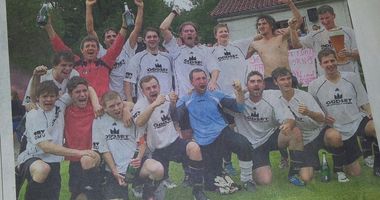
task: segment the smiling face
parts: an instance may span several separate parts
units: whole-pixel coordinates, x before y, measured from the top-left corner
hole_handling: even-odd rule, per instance
[[[108,31],[104,33],[104,44],[105,44],[107,48],[111,47],[116,38],[117,34],[114,30],[108,30]]]
[[[320,22],[325,28],[325,29],[329,30],[334,28],[336,27],[335,22],[335,14],[333,14],[329,12],[326,12],[322,14],[319,14],[319,18]]]
[[[265,35],[273,32],[272,28],[273,29],[272,27],[265,18],[262,18],[258,20],[257,25],[257,29],[260,34]]]
[[[43,93],[37,98],[38,104],[42,110],[46,111],[50,111],[55,107],[55,103],[58,98],[58,95],[53,93],[48,92],[44,92],[46,93]]]
[[[99,42],[90,40],[91,41],[85,41],[82,46],[81,53],[82,51],[83,57],[84,59],[89,61],[93,61],[97,59],[97,57],[99,50],[98,43]]]
[[[321,66],[324,70],[326,75],[330,76],[333,75],[337,75],[335,74],[339,73],[337,67],[337,60],[334,54],[329,54],[329,55],[321,57],[320,64]]]
[[[158,49],[158,46],[160,41],[159,34],[158,36],[157,32],[153,31],[147,31],[147,33],[146,33],[144,38],[144,42],[149,50],[154,51]]]
[[[221,27],[217,29],[215,34],[215,38],[217,39],[218,44],[224,44],[228,42],[229,40],[229,31],[227,27]]]
[[[150,79],[150,80],[141,84],[142,93],[143,93],[150,103],[154,102],[160,93],[160,86],[156,79]]]
[[[193,72],[192,77],[191,83],[194,88],[195,91],[201,94],[205,93],[207,89],[208,81],[207,77],[204,71],[199,71],[201,72]]]
[[[106,101],[105,101],[104,105],[104,109],[106,113],[115,119],[121,120],[123,117],[123,102],[120,97],[121,96],[117,96],[117,97],[110,99]]]
[[[197,39],[197,32],[194,26],[189,24],[183,26],[180,33],[180,37],[185,45],[192,47],[196,45]]]
[[[69,79],[71,73],[74,65],[74,63],[70,61],[66,61],[62,59],[61,60],[58,65],[54,66],[54,72],[53,70],[54,76],[54,77],[57,81],[61,82],[65,79]]]
[[[79,84],[74,88],[70,94],[70,95],[72,99],[73,105],[81,108],[87,107],[86,106],[88,102],[89,95],[88,88],[87,86],[83,84]]]
[[[253,75],[251,76],[250,76],[247,82],[247,88],[251,97],[261,97],[262,95],[263,89],[264,91],[265,85],[263,79],[263,78],[258,75]]]
[[[274,81],[275,84],[279,87],[282,92],[286,92],[292,90],[293,90],[292,85],[292,76],[289,74],[285,75],[281,75],[275,80]]]

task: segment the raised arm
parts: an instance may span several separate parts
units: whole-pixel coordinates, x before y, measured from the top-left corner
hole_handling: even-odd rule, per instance
[[[136,126],[140,127],[144,126],[151,116],[152,113],[154,112],[155,108],[159,106],[165,102],[165,96],[160,94],[156,99],[156,100],[146,107],[146,109],[136,118],[135,123],[136,121]]]
[[[31,83],[30,94],[31,102],[33,103],[37,102],[36,101],[37,95],[36,97],[36,92],[40,84],[41,76],[47,73],[47,67],[43,65],[39,66],[38,66],[34,69]]]
[[[288,31],[292,46],[296,49],[301,48],[302,48],[302,44],[300,42],[299,37],[297,31],[297,20],[294,18],[293,18],[289,20],[288,23],[289,24]],[[287,37],[282,37],[285,38]]]
[[[142,28],[143,20],[143,11],[144,5],[143,0],[134,0],[134,1],[137,6],[137,15],[136,17],[134,29],[132,31],[129,37],[129,42],[132,49],[136,46],[137,42],[137,39],[140,32]]]
[[[171,31],[169,30],[173,20],[174,20],[175,16],[177,16],[179,14],[178,12],[173,10],[173,11],[169,13],[169,14],[164,20],[161,24],[160,27],[161,32],[163,36],[165,43],[169,42],[172,38],[173,36]]]
[[[303,21],[302,17],[299,11],[292,0],[278,0],[279,3],[283,3],[288,5],[291,10],[293,17],[294,18],[297,20],[297,30],[300,27]]]
[[[87,34],[90,35],[94,36],[98,38],[97,34],[94,29],[93,11],[93,6],[95,5],[96,1],[97,0],[86,0],[86,26]]]

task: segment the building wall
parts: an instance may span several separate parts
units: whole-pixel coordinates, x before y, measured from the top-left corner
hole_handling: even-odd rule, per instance
[[[247,15],[242,15],[234,17],[222,18],[218,19],[218,21],[223,23],[227,23],[229,27],[232,41],[235,40],[249,37],[256,34],[256,28],[255,26],[258,13],[256,16],[252,14],[245,14]],[[348,1],[345,0],[341,1],[334,1],[327,4],[333,7],[336,15],[336,24],[339,26],[347,26],[352,27],[352,25],[347,2]],[[298,8],[302,16],[305,17],[306,23],[308,30],[312,30],[312,24],[319,24],[319,20],[315,23],[309,21],[307,14],[307,9],[314,8],[318,8],[321,4],[312,4],[314,5],[309,5]],[[283,11],[276,11],[278,12],[271,11],[271,13],[262,13],[265,14],[270,14],[277,21],[287,20],[292,17],[291,9]]]

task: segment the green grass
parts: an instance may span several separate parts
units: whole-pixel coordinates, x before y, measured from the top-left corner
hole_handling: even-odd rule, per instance
[[[268,199],[273,200],[299,200],[303,199],[314,200],[376,200],[380,198],[380,178],[372,176],[372,169],[362,165],[362,175],[359,177],[349,177],[351,182],[345,183],[338,183],[334,174],[331,181],[327,183],[323,183],[319,180],[318,173],[315,174],[314,180],[305,187],[300,187],[294,186],[287,181],[287,169],[282,170],[278,168],[279,156],[279,152],[272,152],[271,156],[273,175],[273,183],[269,186],[259,186],[257,192],[253,193],[242,191],[228,195],[220,195],[215,193],[207,192],[208,197],[212,200],[244,200],[257,199],[264,200]],[[171,162],[170,171],[170,175],[173,181],[179,186],[173,189],[166,190],[166,200],[183,200],[192,199],[190,188],[183,188],[181,185],[183,174],[181,165]],[[69,199],[68,184],[67,185],[68,174],[68,163],[64,162],[61,169],[62,181],[61,196],[60,200],[65,200]],[[236,168],[238,168],[238,163],[235,156],[233,156],[233,163]],[[238,183],[239,177],[232,177]],[[330,158],[329,163],[331,167],[332,162]],[[135,198],[131,196],[130,200],[135,200]]]

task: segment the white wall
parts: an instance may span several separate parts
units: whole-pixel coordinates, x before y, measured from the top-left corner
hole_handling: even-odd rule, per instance
[[[251,36],[257,32],[255,26],[257,17],[252,15],[243,15],[241,16],[217,19],[219,21],[228,24],[230,30],[231,36],[232,41],[239,39],[246,38]],[[328,3],[328,5],[332,6],[336,14],[336,25],[347,26],[352,27],[349,12],[348,6],[346,0],[342,1],[339,1]],[[290,10],[272,13],[268,13],[278,21],[287,20],[292,17],[292,14]],[[307,9],[313,8],[317,8],[323,4],[318,5],[314,5],[305,7],[298,8],[302,16],[306,17],[308,30],[311,30],[313,23],[308,20],[307,13]]]

